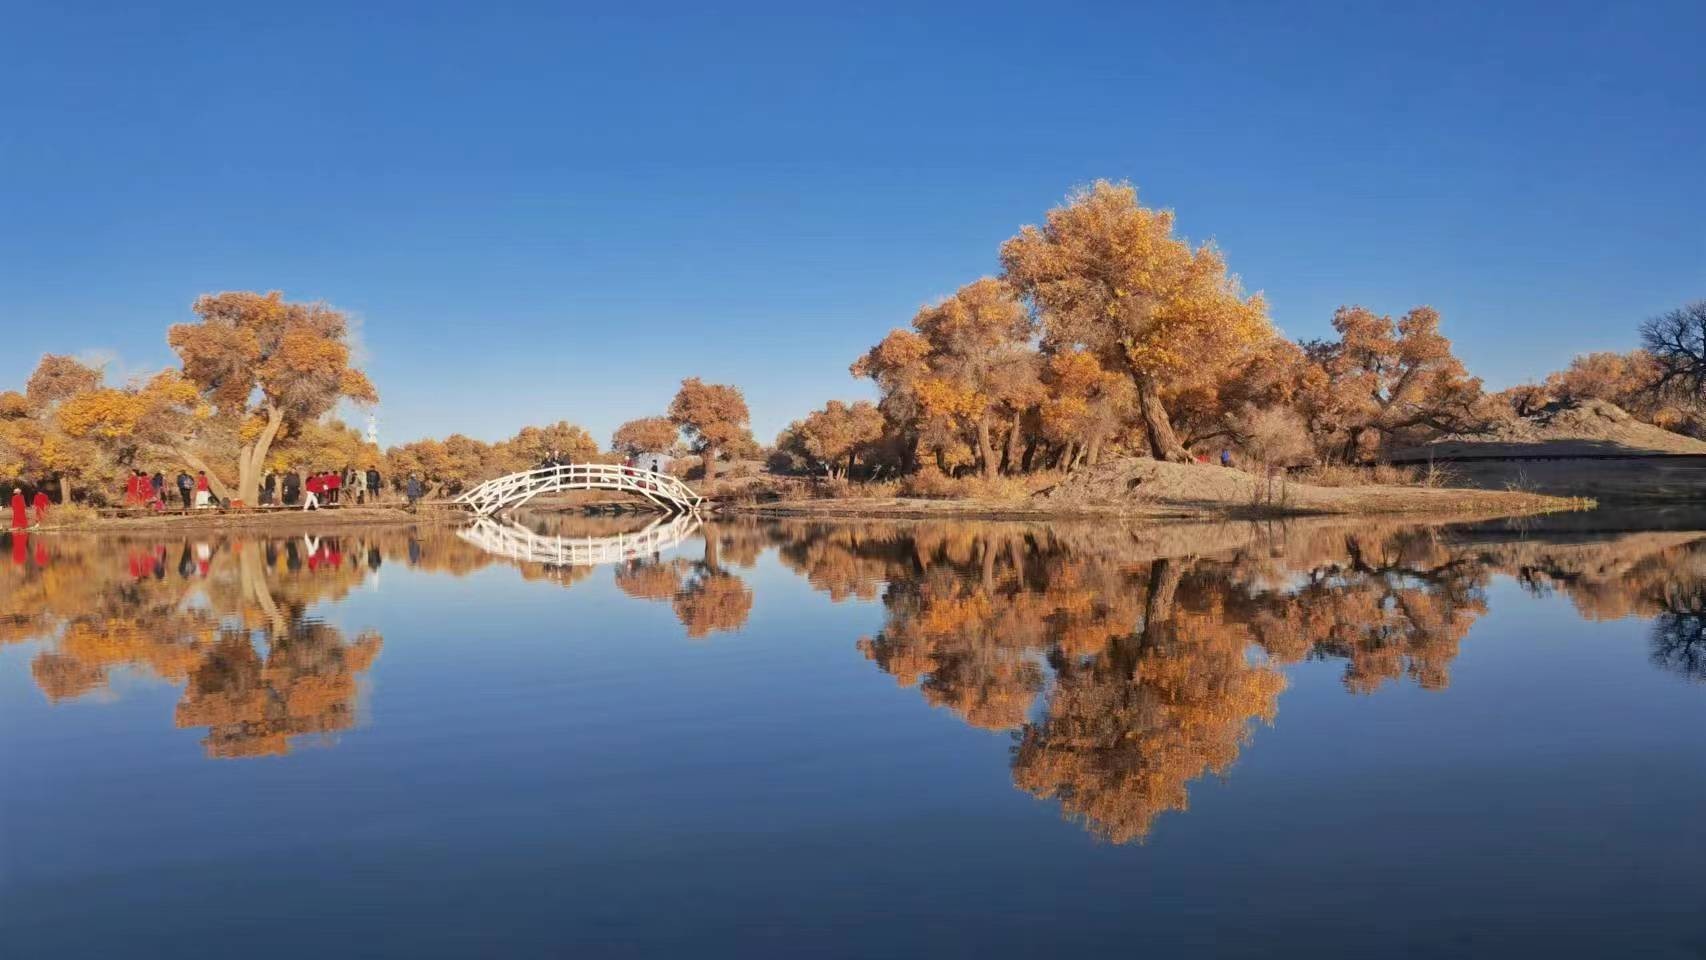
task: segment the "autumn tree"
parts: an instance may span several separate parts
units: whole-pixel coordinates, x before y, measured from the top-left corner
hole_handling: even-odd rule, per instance
[[[1414,308],[1397,321],[1357,305],[1338,308],[1332,322],[1339,340],[1306,344],[1306,351],[1325,376],[1337,418],[1344,423],[1344,455],[1351,459],[1365,458],[1375,452],[1371,447],[1388,447],[1396,441],[1424,440],[1442,434],[1470,432],[1484,428],[1490,416],[1479,378],[1470,377],[1461,361],[1453,354],[1451,342],[1439,332],[1440,314],[1428,306]]]
[[[102,384],[102,372],[69,356],[48,354],[43,356],[38,365],[26,382],[25,394],[31,403],[43,407],[52,406],[78,394],[94,390]]]
[[[50,354],[43,356],[27,381],[24,394],[9,393],[0,405],[0,476],[57,477],[62,502],[70,502],[73,482],[100,482],[115,465],[110,461],[103,462],[96,447],[67,434],[57,414],[66,401],[101,388],[102,372],[68,356]]]
[[[679,428],[670,418],[660,416],[634,419],[621,424],[613,433],[611,447],[612,451],[629,456],[651,453],[664,453],[674,448],[679,439]]]
[[[526,426],[512,437],[499,444],[495,452],[503,461],[499,473],[534,468],[549,458],[556,457],[574,463],[595,461],[599,453],[599,446],[590,433],[581,427],[565,420],[543,427]]]
[[[195,432],[204,415],[196,387],[175,371],[166,370],[140,383],[119,387],[99,387],[72,395],[60,404],[55,415],[58,424],[68,438],[87,444],[102,464],[138,466],[144,457],[160,450],[173,450],[194,464],[198,458],[188,450],[188,437]],[[210,481],[216,493],[224,496],[224,481],[210,469]]]
[[[1046,362],[1041,380],[1044,396],[1038,408],[1038,427],[1043,438],[1058,451],[1052,460],[1058,467],[1070,470],[1081,461],[1094,464],[1099,460],[1103,444],[1121,428],[1135,407],[1135,397],[1130,379],[1107,370],[1095,356],[1086,351],[1069,349],[1055,353]]]
[[[916,387],[924,412],[956,419],[973,444],[983,475],[994,476],[999,465],[992,435],[997,417],[1016,418],[1036,378],[1035,355],[1029,344],[1035,324],[1005,281],[986,277],[961,287],[955,294],[918,312],[911,325],[930,347],[926,360],[928,368]]]
[[[852,470],[860,453],[882,438],[885,420],[876,407],[866,400],[848,404],[832,399],[825,407],[790,425],[777,439],[776,448],[799,459],[804,463],[815,465],[832,477],[844,475]]]
[[[927,360],[931,351],[930,343],[914,331],[896,329],[850,366],[850,373],[855,377],[868,378],[875,382],[881,395],[878,407],[902,450],[901,468],[909,472],[917,468],[922,429],[923,406],[918,394],[918,385],[929,370]]]
[[[1258,296],[1245,297],[1218,251],[1208,244],[1194,249],[1173,235],[1173,214],[1140,206],[1132,186],[1100,181],[1072,195],[1065,205],[1049,211],[1043,227],[1027,226],[1000,248],[1006,278],[1022,295],[1040,324],[1045,350],[1083,349],[1132,380],[1149,450],[1156,458],[1189,462],[1191,455],[1174,433],[1164,396],[1200,378],[1220,375],[1250,346],[1272,335],[1264,301]]]
[[[757,447],[749,427],[750,413],[741,391],[731,385],[708,384],[696,377],[684,379],[668,410],[669,420],[686,433],[695,452],[702,455],[706,480],[714,479],[717,460],[727,452]]]
[[[175,325],[168,330],[168,342],[181,358],[184,372],[222,419],[241,424],[237,431],[237,499],[255,503],[260,474],[277,437],[325,414],[343,399],[366,403],[377,402],[377,393],[363,372],[352,366],[346,315],[322,303],[293,303],[276,293],[231,292],[200,296],[192,307],[200,322]]]

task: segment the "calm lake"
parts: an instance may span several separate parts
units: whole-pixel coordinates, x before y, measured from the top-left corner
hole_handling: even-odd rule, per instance
[[[977,523],[657,523],[529,517],[514,525],[327,530],[326,535],[8,536],[0,540],[0,953],[7,957],[884,956],[1706,956],[1706,534],[1697,518],[1581,514],[1540,520],[1431,527],[1335,522],[1167,526]]]

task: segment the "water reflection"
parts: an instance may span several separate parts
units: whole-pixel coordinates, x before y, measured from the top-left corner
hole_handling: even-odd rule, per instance
[[[766,552],[831,601],[880,604],[880,628],[848,643],[896,683],[975,727],[1011,735],[1010,774],[1017,789],[1058,802],[1066,816],[1113,843],[1143,840],[1164,813],[1187,809],[1192,783],[1228,773],[1260,725],[1276,722],[1290,664],[1308,661],[1339,663],[1347,692],[1368,696],[1398,682],[1445,690],[1464,639],[1489,609],[1489,586],[1502,575],[1536,595],[1563,594],[1585,618],[1647,617],[1652,664],[1692,680],[1706,679],[1706,534],[1697,532],[1565,533],[1495,527],[1419,527],[1310,523],[1160,527],[1039,525],[1004,523],[721,523],[671,534],[679,547],[619,522],[577,527],[552,519],[521,528],[541,537],[621,539],[607,574],[564,553],[488,552],[494,540],[440,527],[402,528],[293,538],[10,538],[11,565],[0,574],[0,643],[38,642],[30,667],[35,684],[51,702],[111,695],[114,672],[123,669],[183,686],[172,722],[205,731],[201,744],[212,758],[278,755],[353,727],[364,682],[386,642],[372,629],[349,634],[316,615],[392,565],[457,576],[496,565],[569,588],[606,575],[625,599],[670,605],[687,640],[742,630],[755,604],[752,572]]]

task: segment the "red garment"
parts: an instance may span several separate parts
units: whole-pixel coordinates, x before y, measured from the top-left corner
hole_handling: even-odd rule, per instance
[[[14,493],[11,500],[12,514],[12,528],[16,530],[25,529],[29,525],[25,499],[20,491]]]
[[[210,488],[209,482],[205,475],[198,475],[195,489],[198,491],[208,491]]]
[[[325,486],[327,490],[338,490],[341,486],[341,477],[335,474],[326,477],[325,482]]]
[[[323,491],[323,483],[322,478],[318,475],[313,475],[308,478],[305,484],[307,491],[317,495]]]
[[[36,523],[40,524],[45,519],[50,503],[49,499],[44,492],[38,490],[33,499],[33,509]]]

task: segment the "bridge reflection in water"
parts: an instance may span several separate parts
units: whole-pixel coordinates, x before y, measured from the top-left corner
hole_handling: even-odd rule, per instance
[[[679,545],[699,529],[701,522],[696,513],[682,513],[657,518],[639,531],[603,536],[563,536],[535,532],[515,522],[483,516],[457,532],[462,539],[488,553],[528,563],[538,563],[554,567],[581,567],[613,564],[651,557]]]

